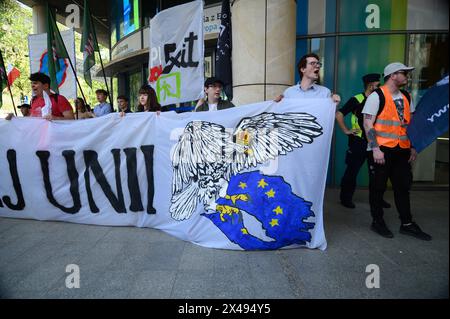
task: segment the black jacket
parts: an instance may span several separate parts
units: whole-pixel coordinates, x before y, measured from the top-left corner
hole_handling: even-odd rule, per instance
[[[235,105],[231,102],[227,100],[224,100],[220,99],[217,106],[217,110],[221,110],[233,107],[235,107]],[[204,103],[199,106],[195,109],[195,112],[208,111],[209,111],[209,107],[207,101],[204,102]]]

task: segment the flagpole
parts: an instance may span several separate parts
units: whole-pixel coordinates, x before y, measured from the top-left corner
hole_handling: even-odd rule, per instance
[[[231,66],[232,61],[231,60],[232,50],[231,13],[230,4],[229,0],[222,0],[221,13],[221,29],[220,34],[217,40],[216,52],[215,69],[216,76],[222,81],[224,82],[224,86],[223,90],[228,99],[232,100],[233,96],[232,65]]]
[[[77,77],[77,74],[75,69],[71,60],[65,44],[63,40],[62,41],[62,37],[58,27],[57,26],[56,22],[56,18],[54,17],[52,12],[50,11],[49,13],[51,16],[53,20],[53,21],[48,22],[50,23],[55,22],[55,27],[56,31],[57,31],[62,43],[66,54],[69,61],[70,65],[75,77],[77,83],[79,88],[85,104],[87,104],[85,96],[81,87],[81,85]],[[78,112],[76,107],[75,106],[76,111],[76,115],[78,118]]]
[[[10,94],[13,106],[15,115],[17,118],[17,113],[16,108],[13,97],[11,89],[9,82],[9,81],[10,80],[6,79],[7,84],[9,92],[10,92]]]
[[[114,111],[113,103],[112,102],[110,93],[104,69],[102,58],[100,52],[100,47],[98,53],[100,60],[100,62],[104,79],[107,91],[110,104],[113,111]],[[97,43],[98,45],[98,40],[96,34],[94,22],[92,19],[92,14],[90,17],[91,21],[91,24],[93,32],[95,39],[95,43]],[[95,50],[94,51],[95,53]]]
[[[7,77],[7,72],[4,63],[4,61],[1,50],[0,51],[0,59],[2,64],[3,62],[4,74],[5,78],[6,76],[6,81],[8,89],[12,102],[15,115],[16,116],[17,116],[17,112],[13,97],[9,82],[8,75]],[[1,92],[0,92],[1,95],[3,93]]]
[[[109,99],[112,110],[114,111],[113,103],[112,102],[110,93],[107,82],[106,76],[104,70],[102,59],[100,52],[98,52],[99,58],[100,56],[100,61],[103,75],[106,87],[108,94]]]

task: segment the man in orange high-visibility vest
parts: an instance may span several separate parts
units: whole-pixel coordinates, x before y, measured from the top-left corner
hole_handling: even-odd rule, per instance
[[[415,160],[417,153],[411,144],[407,134],[407,127],[411,120],[411,116],[414,111],[414,105],[408,92],[399,89],[408,83],[408,74],[415,68],[406,66],[398,61],[386,66],[384,70],[384,85],[369,96],[363,109],[364,119],[364,127],[368,142],[368,150],[372,150],[372,156],[368,158],[370,175],[369,198],[373,221],[371,227],[372,231],[391,239],[393,235],[384,222],[382,202],[388,179],[390,179],[393,187],[395,203],[401,220],[400,233],[413,236],[423,240],[432,240],[431,236],[421,230],[419,226],[413,221],[411,213],[409,192],[412,184],[412,174],[411,163]]]

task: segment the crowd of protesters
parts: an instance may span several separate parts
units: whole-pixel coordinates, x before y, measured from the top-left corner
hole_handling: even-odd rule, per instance
[[[352,198],[355,190],[357,173],[366,159],[369,165],[369,201],[372,218],[371,230],[388,239],[394,237],[383,219],[384,209],[390,208],[390,204],[384,201],[383,197],[389,178],[393,186],[395,203],[400,219],[400,233],[412,236],[424,240],[431,240],[432,236],[422,231],[412,218],[409,193],[412,182],[411,164],[415,159],[417,153],[408,138],[406,129],[415,110],[410,94],[402,89],[407,83],[409,74],[414,68],[395,61],[384,68],[384,85],[380,86],[380,74],[373,73],[362,76],[364,91],[353,96],[343,107],[336,111],[336,120],[343,133],[349,136],[349,147],[346,158],[347,169],[342,179],[340,198],[342,206],[350,209],[355,208]],[[102,89],[96,90],[97,104],[92,111],[82,98],[77,98],[75,102],[75,114],[70,104],[64,96],[55,93],[50,90],[50,79],[45,73],[33,73],[30,77],[33,94],[31,105],[23,104],[19,106],[23,116],[41,117],[50,120],[63,120],[84,119],[104,116],[114,111],[113,107],[107,102],[108,92]],[[297,64],[300,79],[299,83],[287,89],[273,100],[278,103],[284,98],[331,98],[337,106],[340,102],[340,96],[331,92],[328,88],[320,85],[320,71],[322,64],[316,54],[311,53],[302,57]],[[217,111],[234,107],[232,102],[222,98],[224,84],[219,78],[211,77],[204,82],[204,97],[197,102],[194,112]],[[159,115],[161,111],[168,110],[159,104],[155,90],[149,85],[145,84],[140,89],[135,112],[155,112]],[[119,112],[122,117],[132,112],[128,98],[120,94],[117,98]],[[344,118],[348,114],[352,114],[351,130],[345,125]],[[10,113],[5,119],[9,120],[14,116]]]

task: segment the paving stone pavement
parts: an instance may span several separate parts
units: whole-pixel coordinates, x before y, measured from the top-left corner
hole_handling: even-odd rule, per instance
[[[328,188],[325,195],[324,222],[328,248],[324,251],[304,249],[295,249],[272,251],[234,251],[205,248],[175,238],[161,231],[147,228],[94,226],[55,222],[0,218],[0,298],[150,298],[154,299],[191,298],[251,298],[297,299],[310,298],[448,298],[449,257],[448,190],[426,191],[411,191],[413,215],[420,226],[433,236],[433,241],[425,242],[398,233],[399,222],[395,208],[387,209],[385,219],[395,236],[392,240],[383,238],[369,230],[370,220],[367,190],[358,190],[355,195],[356,209],[348,209],[338,205],[338,189]],[[77,264],[80,270],[80,288],[66,288],[67,275],[66,267],[70,264]],[[365,280],[370,274],[365,268],[372,264],[378,265],[380,272],[380,288],[367,289]],[[388,191],[385,198],[394,205],[392,191]]]

